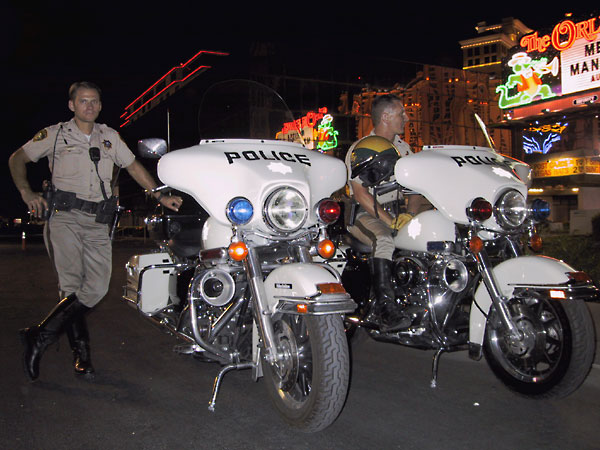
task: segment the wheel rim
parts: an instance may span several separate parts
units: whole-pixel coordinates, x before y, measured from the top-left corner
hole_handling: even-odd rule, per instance
[[[289,316],[284,320],[280,320],[274,324],[274,329],[279,351],[278,363],[271,369],[279,382],[280,395],[289,402],[301,404],[307,399],[310,394],[312,386],[312,355],[309,337],[304,319],[299,316]]]
[[[489,330],[489,337],[490,349],[496,360],[512,377],[525,382],[538,383],[551,377],[559,366],[565,350],[565,331],[558,312],[552,302],[545,299],[533,298],[527,298],[513,302],[509,307],[512,319],[521,335],[520,339],[516,339],[505,333],[495,312]]]

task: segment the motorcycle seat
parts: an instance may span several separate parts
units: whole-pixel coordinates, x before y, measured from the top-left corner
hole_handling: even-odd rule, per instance
[[[372,251],[372,245],[364,243],[349,233],[343,234],[343,238],[344,243],[352,248],[355,252],[363,254],[370,254]]]
[[[192,228],[190,229],[182,230],[172,236],[168,241],[169,247],[177,256],[186,257],[193,257],[198,255],[201,249],[201,228]]]

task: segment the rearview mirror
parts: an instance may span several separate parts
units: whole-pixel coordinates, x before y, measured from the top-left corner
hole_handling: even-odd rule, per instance
[[[156,138],[148,138],[139,140],[137,146],[139,155],[146,158],[157,159],[163,156],[167,151],[167,144],[164,139]]]

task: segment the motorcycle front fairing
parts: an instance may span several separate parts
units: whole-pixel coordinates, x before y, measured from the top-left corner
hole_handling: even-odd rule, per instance
[[[243,196],[252,203],[255,213],[251,220],[239,228],[244,229],[256,229],[265,233],[271,233],[262,216],[262,208],[268,196],[276,189],[282,186],[292,186],[304,196],[308,205],[313,205],[344,185],[346,180],[345,166],[341,160],[307,149],[300,144],[271,140],[250,140],[234,139],[226,140],[202,141],[199,145],[171,152],[161,158],[158,165],[158,177],[166,184],[191,195],[210,216],[215,221],[221,226],[231,228],[231,224],[226,215],[226,209],[229,201],[236,197]],[[305,228],[318,223],[314,210],[310,209]]]
[[[468,146],[427,146],[421,152],[398,159],[395,168],[395,177],[398,184],[422,195],[440,212],[453,222],[461,224],[469,224],[469,219],[466,212],[472,201],[478,196],[494,204],[500,194],[510,189],[516,189],[526,198],[527,188],[526,181],[520,179],[515,168],[520,165],[513,160],[505,157],[488,148]],[[493,217],[481,224],[491,229],[499,229]]]

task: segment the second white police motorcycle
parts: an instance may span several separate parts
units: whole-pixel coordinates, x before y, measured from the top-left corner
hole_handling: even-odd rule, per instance
[[[393,168],[395,180],[381,185],[379,191],[382,196],[421,195],[434,207],[418,214],[395,235],[392,283],[396,293],[396,307],[411,324],[392,332],[385,330],[370,291],[369,259],[371,248],[346,234],[335,261],[330,263],[342,273],[344,285],[359,306],[356,312],[346,316],[348,333],[356,338],[366,331],[374,339],[424,349],[435,350],[431,384],[436,387],[438,363],[441,353],[467,349],[470,357],[477,360],[485,356],[492,370],[508,387],[524,395],[534,397],[563,397],[575,391],[585,379],[591,368],[595,352],[594,325],[585,301],[598,301],[598,290],[587,275],[558,260],[538,255],[525,255],[525,246],[539,246],[536,224],[549,216],[549,205],[541,200],[527,201],[529,168],[525,163],[498,154],[491,148],[467,146],[425,146],[421,152],[398,159]]]
[[[166,141],[153,139],[142,141],[140,147],[145,154],[160,157],[157,175],[166,186],[190,195],[210,217],[190,230],[176,215],[168,218],[173,232],[157,252],[133,256],[127,265],[128,281],[124,297],[143,315],[164,327],[184,342],[174,350],[223,365],[215,381],[209,409],[214,410],[219,386],[226,371],[251,368],[254,380],[264,377],[264,385],[276,409],[288,423],[304,431],[313,432],[327,427],[337,418],[345,402],[349,379],[349,353],[341,315],[354,311],[357,306],[344,289],[337,273],[327,265],[313,262],[313,256],[329,257],[335,249],[327,237],[326,226],[338,219],[339,205],[327,198],[346,183],[344,162],[292,143],[273,140],[283,124],[293,122],[282,100],[272,91],[256,83],[232,81],[214,85],[204,96],[199,121],[202,126],[200,144],[189,148],[166,152]]]

